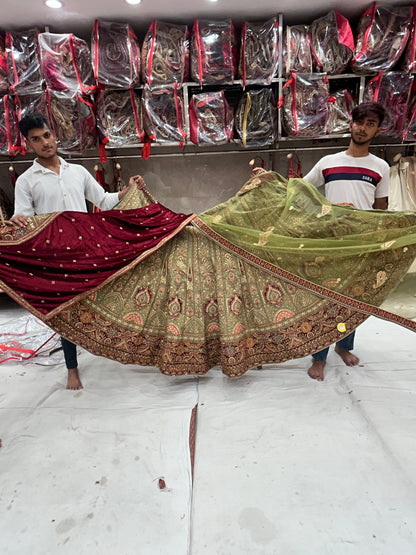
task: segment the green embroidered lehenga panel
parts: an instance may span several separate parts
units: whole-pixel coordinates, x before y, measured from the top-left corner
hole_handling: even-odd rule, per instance
[[[49,325],[64,336],[94,353],[126,363],[155,366],[167,375],[203,374],[216,365],[221,365],[223,372],[236,378],[257,364],[282,361],[312,354],[348,334],[372,314],[398,323],[416,331],[416,322],[377,308],[401,280],[416,256],[416,214],[409,212],[358,211],[350,207],[332,205],[312,186],[299,179],[286,180],[274,172],[260,172],[253,176],[233,198],[200,215],[188,226],[133,268],[47,321]],[[134,190],[118,206],[127,210],[153,201],[145,190]]]

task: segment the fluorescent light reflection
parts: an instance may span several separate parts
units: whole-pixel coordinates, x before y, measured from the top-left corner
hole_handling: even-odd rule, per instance
[[[62,2],[59,0],[46,0],[45,3],[47,7],[54,9],[58,9],[62,7]]]

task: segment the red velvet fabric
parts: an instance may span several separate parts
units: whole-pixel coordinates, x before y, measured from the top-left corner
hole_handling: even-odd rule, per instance
[[[115,209],[97,213],[66,212],[51,214],[46,222],[19,238],[19,231],[15,231],[13,240],[0,240],[0,285],[19,302],[27,303],[44,315],[83,293],[95,289],[117,273],[118,275],[141,260],[160,245],[180,231],[194,216],[174,213],[157,202],[139,209],[129,210],[119,210]]]

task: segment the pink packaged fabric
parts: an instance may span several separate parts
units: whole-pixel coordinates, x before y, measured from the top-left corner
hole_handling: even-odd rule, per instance
[[[402,65],[402,69],[408,73],[413,73],[416,69],[416,4],[414,4],[412,12],[412,21],[410,34],[405,51]]]
[[[140,47],[136,36],[128,24],[112,22],[105,22],[97,19],[94,24],[91,42],[92,48],[92,61],[94,72],[94,76],[98,84],[110,88],[121,88],[125,89],[137,86],[140,82]]]
[[[93,105],[90,97],[69,97],[63,93],[47,89],[45,94],[51,128],[56,135],[58,143],[58,150],[63,153],[82,153],[91,148],[95,147],[97,134],[96,127],[96,119],[94,113]]]
[[[3,35],[0,35],[0,94],[4,94],[4,93],[8,92],[9,88],[8,75],[7,61],[7,57],[5,47],[5,41]]]
[[[354,40],[351,28],[347,19],[337,11],[331,11],[326,15],[313,21],[309,28],[309,35],[312,54],[316,71],[333,75],[342,73],[349,64],[352,58],[354,50]]]
[[[184,119],[184,111],[182,91],[176,83],[172,85],[150,87],[146,85],[143,90],[142,102],[143,108],[143,120],[146,133],[150,140],[161,142],[178,142],[181,147],[186,139],[186,133]]]
[[[313,69],[312,56],[309,35],[309,27],[306,25],[297,25],[295,26],[287,26],[284,33],[283,42],[282,55],[285,75],[289,77],[292,72],[305,73],[312,73]]]
[[[190,130],[190,138],[193,143],[200,146],[209,145],[217,145],[229,143],[233,135],[233,113],[226,99],[223,90],[216,92],[210,92],[193,95],[190,101],[189,108]]]
[[[237,45],[235,29],[231,20],[221,21],[217,21],[195,20],[192,31],[191,48],[191,75],[192,79],[201,85],[206,84],[218,84],[233,83],[237,73]]]
[[[410,96],[409,105],[404,130],[402,136],[402,141],[416,141],[416,89],[415,82],[414,80]]]
[[[177,83],[181,84],[189,79],[189,31],[187,25],[176,25],[154,20],[148,30],[144,39],[142,49],[142,75],[143,81],[151,86],[158,85]]]
[[[6,46],[8,73],[8,78],[10,85],[10,92],[17,94],[29,94],[41,92],[43,89],[43,81],[40,69],[40,64],[38,48],[38,29],[31,29],[21,32],[6,32]]]
[[[244,93],[238,104],[235,115],[235,136],[244,147],[265,146],[273,144],[277,139],[277,115],[276,102],[272,90],[267,88],[256,90],[251,90]]]
[[[63,93],[69,96],[76,96],[80,94],[87,94],[93,92],[96,88],[96,84],[94,80],[90,51],[86,42],[72,34],[39,33],[39,42],[41,71],[47,85],[51,90]]]
[[[144,137],[143,123],[141,109],[141,103],[138,94],[132,89],[122,91],[118,90],[108,91],[100,91],[97,100],[97,126],[100,136],[101,143],[111,147],[117,147],[131,145],[137,145],[143,141]]]
[[[279,26],[277,18],[273,18],[262,24],[256,23],[244,22],[241,33],[241,41],[240,56],[238,76],[243,81],[243,85],[254,84],[271,84],[273,77],[277,74],[279,59]]]
[[[297,74],[293,71],[291,79],[283,86],[283,95],[279,102],[279,108],[283,109],[282,118],[283,127],[285,132],[288,136],[307,137],[319,137],[326,134],[326,128],[329,115],[329,105],[330,99],[327,74]]]
[[[408,108],[410,93],[414,77],[402,72],[391,72],[384,74],[380,71],[379,74],[368,82],[364,94],[364,101],[373,101],[378,102],[384,106],[387,112],[381,128],[381,134],[398,138],[402,136],[404,129]]]
[[[374,1],[370,8],[364,12],[359,22],[358,33],[352,66],[354,71],[361,74],[368,74],[390,70],[396,64],[404,50],[409,37],[412,19],[412,6],[380,6]]]
[[[0,154],[7,154],[13,156],[21,152],[20,131],[19,133],[17,115],[15,109],[14,101],[12,97],[6,94],[0,97]]]

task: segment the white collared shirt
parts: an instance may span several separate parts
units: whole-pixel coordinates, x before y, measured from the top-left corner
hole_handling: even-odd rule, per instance
[[[60,211],[74,211],[87,212],[86,199],[102,210],[107,210],[112,208],[119,202],[118,193],[106,193],[103,188],[82,165],[70,164],[60,157],[60,171],[59,175],[43,166],[35,159],[31,167],[18,177],[15,188],[15,208],[14,215],[22,214],[28,217],[38,214],[42,214]]]

